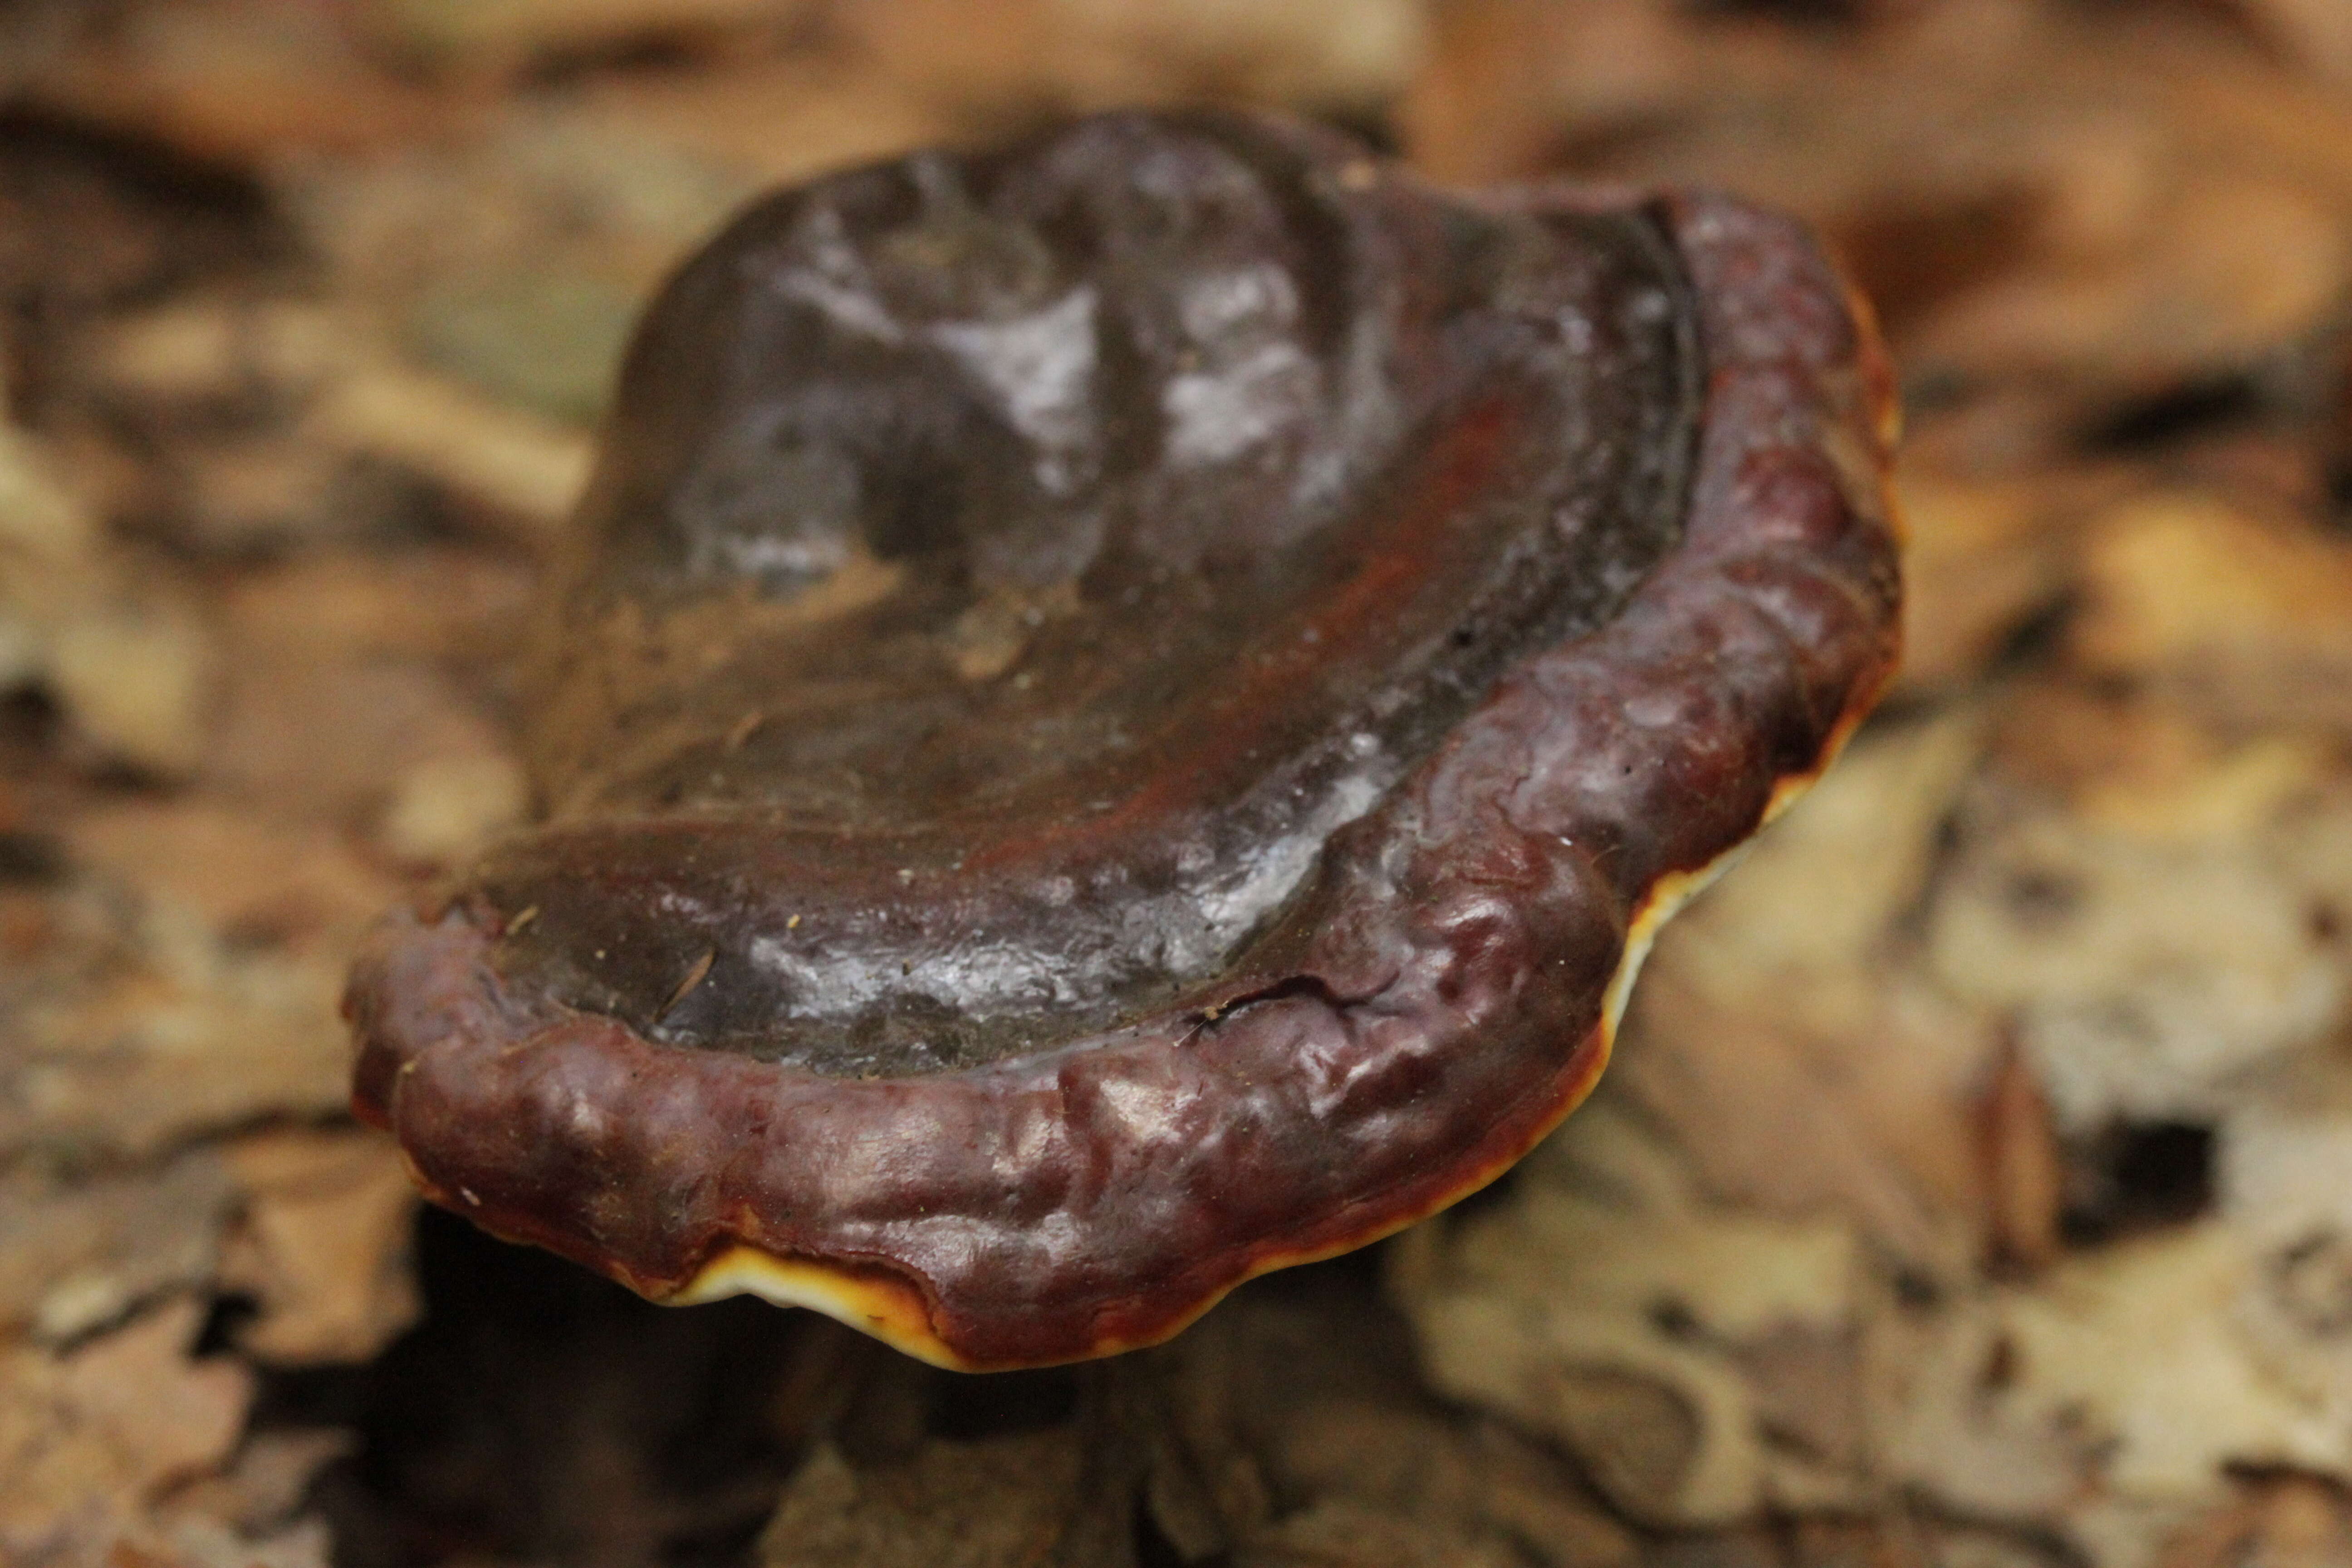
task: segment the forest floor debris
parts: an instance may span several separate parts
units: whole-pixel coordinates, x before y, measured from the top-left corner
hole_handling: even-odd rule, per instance
[[[684,250],[763,184],[927,142],[982,143],[1055,113],[1121,102],[1258,101],[1324,114],[1446,179],[1716,183],[1808,216],[1875,300],[1899,360],[1910,431],[1897,486],[1913,530],[1908,662],[1892,702],[1832,774],[1659,944],[1603,1094],[1512,1177],[1377,1255],[1250,1287],[1160,1357],[1192,1493],[1139,1460],[1123,1551],[1151,1563],[1223,1550],[1235,1564],[1845,1565],[2162,1568],[2352,1562],[2352,38],[2324,0],[1913,0],[1685,5],[1664,0],[1358,0],[1157,7],[1104,0],[36,1],[0,17],[0,1558],[62,1568],[381,1568],[431,1563],[997,1563],[1091,1517],[1068,1380],[942,1384],[807,1320],[742,1302],[673,1314],[416,1211],[394,1152],[346,1118],[341,970],[364,924],[524,812],[509,661],[550,539],[590,468],[593,425],[635,305]]]

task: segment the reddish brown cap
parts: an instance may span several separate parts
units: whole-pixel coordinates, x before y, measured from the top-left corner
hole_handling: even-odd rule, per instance
[[[758,205],[684,268],[647,313],[540,639],[530,741],[543,822],[485,857],[439,908],[387,921],[352,974],[359,1113],[395,1132],[428,1195],[500,1235],[543,1245],[668,1301],[749,1291],[830,1312],[930,1362],[974,1370],[1070,1361],[1162,1340],[1251,1275],[1364,1245],[1482,1186],[1553,1127],[1591,1086],[1654,927],[1826,763],[1886,680],[1896,654],[1899,583],[1883,478],[1892,407],[1881,353],[1832,270],[1796,225],[1720,198],[1544,189],[1477,198],[1437,193],[1329,133],[1266,118],[1125,114],[1084,121],[998,155],[926,154],[831,177]]]

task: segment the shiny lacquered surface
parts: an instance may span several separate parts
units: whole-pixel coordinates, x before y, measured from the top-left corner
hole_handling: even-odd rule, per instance
[[[1220,971],[1297,890],[1328,835],[1387,794],[1518,657],[1604,621],[1679,533],[1699,374],[1681,268],[1649,213],[1497,214],[1429,199],[1329,136],[1245,119],[1111,118],[991,158],[919,157],[791,192],[749,213],[675,281],[645,323],[550,634],[532,732],[550,820],[477,873],[494,907],[539,911],[500,951],[509,980],[619,1017],[664,1042],[722,1047],[842,1077],[972,1067],[1153,1011]]]
[[[436,1199],[667,1298],[745,1289],[823,1308],[943,1363],[986,1367],[1066,1360],[1163,1338],[1249,1273],[1369,1241],[1491,1179],[1590,1088],[1649,926],[1832,753],[1892,667],[1898,588],[1883,496],[1885,374],[1832,274],[1791,226],[1716,199],[1616,200],[1558,191],[1475,202],[1426,191],[1325,134],[1258,120],[1110,117],[974,163],[930,157],[840,178],[756,211],[688,268],[647,319],[542,655],[535,747],[547,824],[491,856],[445,906],[388,923],[354,973],[361,1110],[394,1128]]]

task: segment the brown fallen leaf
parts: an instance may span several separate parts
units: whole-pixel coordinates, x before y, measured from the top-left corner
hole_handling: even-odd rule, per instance
[[[840,9],[843,24],[887,74],[908,84],[920,96],[986,122],[1048,111],[1075,112],[1128,104],[1208,100],[1330,109],[1371,108],[1401,89],[1419,65],[1425,30],[1421,7],[1397,0],[1297,0],[1276,7],[1216,0],[1173,7],[1120,0],[851,0]]]
[[[1964,1275],[1979,1256],[1983,1200],[1971,1104],[1998,1044],[1994,1018],[1908,978],[1896,928],[1930,885],[1938,836],[1980,753],[1983,723],[1966,709],[1921,724],[1879,726],[1858,740],[1837,768],[1761,837],[1739,867],[1667,928],[1636,992],[1613,1075],[1672,1131],[1699,1182],[1718,1195],[1791,1217],[1831,1209],[1858,1218],[1883,1246],[1932,1277]]]
[[[2239,1495],[2179,1530],[2164,1545],[2156,1568],[2222,1568],[2234,1564],[2259,1564],[2261,1568],[2340,1568],[2352,1563],[2352,1510],[2341,1488],[2308,1476],[2281,1475],[2248,1479],[2237,1489]]]
[[[343,942],[397,894],[398,884],[368,866],[337,834],[323,826],[278,821],[198,796],[177,801],[136,801],[79,812],[61,826],[76,864],[194,917],[230,941],[249,947],[306,947]]]
[[[45,446],[27,434],[0,427],[0,681],[46,686],[83,737],[103,756],[164,777],[184,776],[202,755],[215,690],[218,658],[212,629],[195,596],[168,574],[152,567],[142,574],[107,543],[95,510]]]
[[[404,771],[394,784],[374,832],[375,840],[390,856],[405,864],[446,867],[457,865],[482,847],[493,836],[523,821],[529,803],[529,785],[516,759],[502,752],[487,752],[472,755],[431,757]]]
[[[274,1117],[309,1118],[344,1110],[348,1063],[337,1006],[349,945],[400,885],[363,864],[330,828],[234,814],[216,804],[194,800],[86,812],[68,822],[66,836],[83,868],[41,894],[55,935],[0,994],[0,1154],[17,1156],[35,1151],[142,1160],[205,1132]]]
[[[277,816],[353,825],[378,816],[404,773],[433,759],[497,756],[506,746],[488,703],[456,677],[462,658],[474,656],[478,684],[512,631],[514,570],[496,563],[425,557],[368,581],[348,569],[256,575],[232,602],[223,623],[229,666],[221,719],[209,742],[206,779],[227,797]]]
[[[298,1522],[296,1519],[322,1468],[352,1455],[360,1446],[360,1435],[347,1428],[328,1426],[268,1427],[248,1431],[228,1468],[175,1489],[169,1502],[173,1522],[212,1521],[247,1543],[288,1532],[313,1537],[325,1560],[326,1521],[314,1518]]]
[[[220,1288],[251,1296],[258,1313],[237,1335],[239,1348],[268,1365],[304,1365],[366,1361],[413,1322],[421,1310],[407,1256],[417,1197],[394,1145],[373,1132],[290,1130],[252,1135],[228,1146],[226,1163],[245,1194],[242,1215],[226,1241],[219,1275]]]
[[[2067,650],[2075,663],[2090,674],[2158,682],[2233,725],[2282,724],[2352,728],[2352,546],[2297,522],[2260,519],[2216,496],[2156,495],[2114,509],[2090,526],[2084,536],[2080,610],[2067,626]]]
[[[71,1180],[21,1163],[0,1178],[0,1331],[30,1331],[50,1344],[78,1340],[164,1294],[208,1286],[217,1261],[221,1231],[234,1201],[228,1174],[215,1151],[195,1148],[157,1167]]]
[[[688,79],[660,78],[603,81],[589,85],[583,110],[607,132],[685,153],[711,165],[741,171],[745,178],[763,184],[802,180],[828,170],[966,138],[968,132],[868,60],[850,62],[788,57],[736,63]]]
[[[2352,16],[2330,0],[2234,0],[2235,6],[2315,71],[2341,81],[2352,81]]]
[[[366,0],[352,8],[361,26],[385,49],[425,60],[452,73],[478,78],[509,74],[553,59],[664,43],[722,47],[731,43],[754,44],[764,37],[785,33],[818,7],[810,0]]]
[[[1914,376],[1964,384],[2071,383],[2088,396],[2126,396],[2245,364],[2327,319],[2352,268],[2352,104],[2311,87],[2185,7],[2140,6],[2097,16],[2020,0],[1927,6],[1911,21],[1848,29],[1778,27],[1730,6],[1694,18],[1641,0],[1460,0],[1438,10],[1432,60],[1400,112],[1414,161],[1441,178],[1474,184],[1566,173],[1638,184],[1717,183],[1804,214],[1884,307],[1896,351]]]
[[[1473,1213],[1412,1230],[1392,1255],[1391,1286],[1419,1337],[1424,1373],[1434,1387],[1565,1447],[1615,1508],[1643,1523],[1687,1527],[1728,1524],[1769,1505],[1852,1507],[1866,1485],[1851,1452],[1813,1453],[1769,1438],[1764,1412],[1803,1409],[1788,1387],[1751,1379],[1742,1363],[1800,1333],[1834,1341],[1859,1327],[1864,1278],[1858,1229],[1841,1215],[1783,1219],[1714,1203],[1700,1194],[1680,1154],[1626,1093],[1607,1088],[1528,1160],[1506,1194]],[[1830,1425],[1799,1415],[1794,1426],[1821,1431]]]
[[[226,1359],[190,1360],[187,1352],[205,1313],[202,1302],[184,1298],[155,1309],[130,1324],[61,1358],[25,1348],[0,1352],[0,1474],[11,1479],[0,1491],[0,1554],[15,1562],[40,1562],[102,1545],[166,1486],[219,1467],[234,1447],[254,1391],[251,1372]]]
[[[2059,1256],[2061,1208],[2064,1195],[2064,1171],[2047,1102],[2030,1064],[2012,1047],[2004,1050],[1983,1100],[1983,1134],[1993,1263],[2028,1271],[2046,1267]]]
[[[319,661],[404,660],[481,667],[510,657],[519,640],[517,625],[528,613],[535,574],[530,563],[483,550],[422,546],[384,554],[330,552],[243,574],[221,597],[222,614],[246,656],[303,652]]]
[[[244,167],[286,157],[291,150],[351,153],[370,150],[434,131],[466,106],[441,102],[380,68],[356,47],[340,9],[278,1],[197,0],[192,4],[137,6],[73,50],[62,52],[22,86],[23,97],[50,110],[162,142],[191,159]]]
[[[2217,1113],[2248,1069],[2326,1037],[2343,1018],[2347,987],[2337,957],[2306,921],[2308,892],[2284,866],[2220,836],[2163,836],[2001,801],[1994,795],[1963,823],[1958,847],[1927,922],[1928,962],[1938,984],[1978,1006],[2006,1011],[2063,1132],[2089,1135],[2113,1121],[2199,1120]]]
[[[2231,1467],[2284,1467],[2342,1475],[2352,1455],[2336,1414],[2278,1376],[2260,1345],[2241,1328],[2241,1304],[2260,1267],[2229,1226],[2206,1221],[2069,1258],[2030,1287],[1987,1291],[1925,1322],[1886,1364],[1873,1418],[1888,1473],[1977,1518],[2040,1519],[2058,1524],[2100,1561],[2138,1562],[2170,1529],[2228,1498]]]
[[[1898,467],[1895,488],[1898,509],[1908,528],[1903,661],[1897,690],[1913,695],[1957,690],[1978,679],[2022,627],[2058,603],[2072,583],[2070,542],[2083,490],[2095,481],[2062,472],[2001,479],[1956,479],[1916,462]]]

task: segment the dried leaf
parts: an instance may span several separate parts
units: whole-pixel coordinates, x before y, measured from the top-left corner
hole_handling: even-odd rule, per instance
[[[173,1159],[158,1170],[120,1173],[72,1182],[21,1166],[0,1180],[0,1324],[32,1331],[51,1343],[76,1339],[120,1319],[132,1309],[166,1293],[208,1284],[233,1194],[226,1170],[213,1152],[197,1149]]]
[[[2343,1017],[2347,981],[2336,954],[2306,918],[2307,897],[2294,875],[2230,838],[2114,826],[2029,805],[2008,809],[1988,803],[1969,822],[1928,919],[1928,951],[1935,975],[1958,996],[2012,1015],[2020,1041],[2063,1131],[2090,1132],[2116,1119],[2144,1121],[2212,1116],[2227,1102],[2232,1079],[2255,1064],[2322,1037]],[[2181,808],[2205,816],[2233,811],[2232,778],[2206,774],[2209,792],[2183,795]],[[2259,776],[2257,799],[2273,791]]]
[[[1899,1391],[1880,1414],[1893,1472],[1958,1508],[2005,1518],[2063,1517],[2089,1482],[2122,1504],[2183,1510],[2220,1500],[2225,1467],[2285,1465],[2342,1475],[2352,1457],[2340,1413],[2305,1400],[2269,1372],[2236,1324],[2239,1302],[2256,1279],[2253,1259],[2231,1227],[2206,1222],[2065,1262],[2032,1289],[2001,1290],[1944,1316],[1907,1354]]]
[[[1691,1525],[1736,1521],[1773,1500],[1818,1504],[1855,1498],[1853,1474],[1767,1442],[1756,1392],[1741,1371],[1738,1352],[1798,1329],[1838,1336],[1857,1321],[1860,1258],[1853,1231],[1839,1221],[1787,1222],[1705,1205],[1692,1192],[1674,1150],[1605,1097],[1534,1154],[1503,1201],[1450,1226],[1424,1227],[1393,1275],[1400,1300],[1419,1332],[1427,1375],[1441,1392],[1497,1412],[1568,1447],[1614,1505],[1643,1521]]]
[[[252,1394],[252,1374],[237,1363],[222,1360],[189,1361],[186,1352],[204,1315],[200,1303],[181,1299],[61,1359],[22,1349],[0,1352],[0,1473],[12,1480],[0,1493],[0,1554],[28,1563],[104,1542],[163,1487],[219,1466],[234,1447]]]
[[[1070,111],[1208,97],[1286,105],[1346,108],[1376,104],[1402,88],[1419,62],[1424,32],[1420,7],[1395,0],[1299,0],[1277,7],[1220,0],[1173,8],[1125,0],[851,0],[844,19],[887,72],[928,97],[965,109],[1050,107]]]
[[[1931,724],[1881,728],[1864,737],[1822,783],[1762,837],[1739,868],[1668,928],[1636,994],[1615,1075],[1674,1134],[1696,1174],[1713,1193],[1793,1217],[1830,1207],[1860,1218],[1882,1244],[1933,1276],[1965,1272],[1978,1254],[1982,1205],[1972,1103],[1996,1043],[1990,1017],[1892,977],[1894,929],[1927,889],[1939,825],[1953,806],[1981,745],[1981,722],[1966,710]]]
[[[2081,610],[2068,628],[2072,658],[2093,674],[2163,681],[2234,724],[2352,725],[2352,547],[2307,528],[2265,522],[2214,497],[2154,496],[2112,511],[2091,528],[2085,540]]]
[[[417,1199],[394,1146],[373,1132],[287,1131],[260,1134],[239,1141],[227,1150],[227,1164],[247,1194],[242,1218],[228,1243],[220,1275],[221,1287],[250,1295],[259,1313],[238,1335],[239,1347],[267,1364],[295,1365],[364,1361],[379,1352],[416,1318],[420,1307],[409,1269],[408,1245]]]

